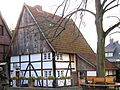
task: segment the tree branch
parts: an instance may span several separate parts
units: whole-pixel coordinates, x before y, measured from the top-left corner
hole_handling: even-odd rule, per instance
[[[64,15],[67,4],[68,0],[66,0],[63,10],[62,15],[63,17]]]
[[[107,1],[108,0],[104,0],[102,4],[102,7],[104,7],[104,6]]]
[[[65,0],[63,0],[63,2],[59,5],[55,11],[54,15],[53,16],[57,13],[58,9],[64,4]]]
[[[105,11],[107,7],[111,5],[112,3],[116,1],[117,0],[113,0],[105,6],[106,7],[102,9]]]
[[[85,11],[90,13],[95,16],[97,15],[93,12],[89,10],[85,9],[78,9],[72,12],[67,15],[66,16],[66,17],[70,15],[72,15],[80,11]]]
[[[120,4],[116,4],[118,5],[115,5],[105,10],[104,13],[114,8],[119,6]]]
[[[105,38],[109,33],[110,32],[114,29],[120,25],[120,22],[117,23],[108,29],[105,33]]]

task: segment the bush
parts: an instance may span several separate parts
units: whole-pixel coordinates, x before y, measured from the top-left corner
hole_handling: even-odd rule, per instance
[[[14,80],[18,80],[18,77],[13,77],[10,79]]]
[[[35,81],[35,77],[33,76],[32,76],[28,78],[28,82],[34,82]]]
[[[50,76],[46,78],[49,80],[55,80],[55,77],[54,76]]]
[[[20,80],[27,80],[28,78],[24,76],[20,77]]]
[[[44,80],[46,78],[42,76],[39,76],[35,79],[38,80]]]

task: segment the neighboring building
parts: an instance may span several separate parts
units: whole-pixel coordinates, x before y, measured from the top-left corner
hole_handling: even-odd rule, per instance
[[[120,45],[117,40],[115,43],[112,38],[111,40],[110,38],[110,42],[105,48],[105,55],[107,59],[111,62],[112,62],[118,65],[119,67],[120,65],[119,66],[120,63]]]
[[[10,55],[10,47],[11,37],[12,39],[11,34],[7,25],[3,17],[2,16],[1,12],[0,15],[0,67],[2,67],[5,75],[4,76],[6,75],[7,76],[7,80],[9,76],[8,71],[10,71],[10,68],[7,67],[9,67]],[[3,81],[0,82],[1,84],[2,82]]]
[[[10,57],[10,52],[9,54],[10,47],[9,47],[12,36],[11,38],[11,34],[7,25],[4,19],[1,14],[0,12],[0,62],[2,62],[9,61]]]
[[[95,54],[91,48],[88,44],[83,36],[73,21],[71,20],[64,19],[59,16],[54,15],[47,12],[43,11],[41,6],[36,6],[32,7],[25,4],[20,15],[16,28],[13,38],[12,50],[12,54],[10,66],[11,70],[11,77],[18,75],[18,77],[25,76],[25,77],[36,76],[34,77],[42,76],[46,78],[50,76],[53,76],[57,78],[64,77],[62,76],[72,77],[72,79],[70,78],[65,80],[61,79],[56,80],[40,80],[40,83],[36,81],[35,82],[35,86],[50,87],[60,86],[64,86],[66,84],[67,86],[72,85],[77,85],[78,83],[78,79],[83,72],[84,72],[89,75],[94,73],[95,75],[96,66],[95,62],[96,64]],[[109,72],[113,72],[111,73],[107,73],[107,75],[109,74],[113,74],[113,73],[117,68],[112,64],[108,61],[106,59],[106,71]],[[29,81],[25,80],[20,84],[25,84]],[[63,22],[60,24],[61,20]]]

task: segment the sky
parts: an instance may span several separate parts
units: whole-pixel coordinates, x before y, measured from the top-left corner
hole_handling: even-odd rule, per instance
[[[0,10],[2,14],[2,15],[5,20],[7,24],[10,29],[14,29],[16,25],[18,19],[24,3],[26,3],[28,5],[32,6],[37,5],[41,5],[43,10],[49,12],[54,13],[57,7],[62,1],[63,0],[0,0]],[[94,17],[89,14],[87,14],[84,18],[85,23],[86,21],[85,26],[81,26],[80,30],[83,35],[84,36],[86,40],[94,51],[96,52],[97,40],[96,30],[95,28],[94,21]],[[106,45],[109,43],[109,39],[112,38],[114,38],[114,42],[115,41],[119,40],[120,36],[119,34],[120,34],[120,33],[117,33],[118,34],[113,34],[107,37],[106,40]],[[89,2],[89,8],[92,8],[94,5],[93,6],[92,2]],[[76,7],[77,3],[73,2],[74,3],[70,6],[73,6],[70,8],[74,8],[75,5]],[[110,23],[107,22],[107,23],[105,22],[106,25]],[[108,22],[114,22],[112,21],[114,20],[110,21]],[[58,12],[59,14],[59,11]],[[120,16],[120,13],[119,14]]]

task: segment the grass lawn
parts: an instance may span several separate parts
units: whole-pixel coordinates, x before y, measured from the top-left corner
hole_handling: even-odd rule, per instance
[[[14,88],[12,87],[11,89],[11,87],[7,90],[82,90],[82,88],[80,87],[67,87],[55,88],[41,88],[35,87],[37,88],[33,87],[29,88],[30,87],[23,87],[25,88],[21,87]]]

